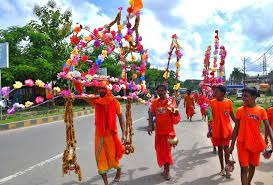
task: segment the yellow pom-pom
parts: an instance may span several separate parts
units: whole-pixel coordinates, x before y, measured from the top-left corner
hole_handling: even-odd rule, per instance
[[[67,65],[70,66],[72,65],[72,59],[68,59],[66,62]]]
[[[107,55],[107,51],[106,50],[102,50],[102,54],[106,59]]]
[[[17,80],[13,86],[15,89],[19,89],[23,86],[22,82],[18,81]]]

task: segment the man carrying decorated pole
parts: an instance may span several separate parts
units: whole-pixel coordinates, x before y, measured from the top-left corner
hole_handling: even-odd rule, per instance
[[[97,164],[98,172],[101,175],[105,185],[108,185],[107,172],[113,168],[117,170],[116,175],[114,181],[117,182],[120,180],[121,174],[121,170],[119,161],[120,161],[122,157],[125,152],[125,148],[122,144],[125,138],[125,131],[124,126],[125,126],[122,115],[121,108],[120,104],[117,99],[114,98],[111,92],[107,87],[108,81],[101,81],[98,88],[99,98],[95,99],[91,99],[87,97],[82,98],[94,107],[95,107],[95,127],[96,125],[95,134],[95,156]],[[118,135],[118,131],[116,121],[116,114],[118,117],[119,121],[122,132],[122,136],[121,141]]]
[[[171,176],[170,175],[170,166],[173,165],[172,151],[172,147],[176,146],[178,142],[174,128],[174,124],[178,124],[180,121],[180,115],[177,108],[176,103],[174,98],[170,98],[168,99],[166,94],[167,88],[163,85],[157,86],[157,91],[159,98],[155,100],[152,104],[151,109],[151,113],[149,117],[148,135],[152,135],[153,130],[152,127],[152,117],[156,115],[156,120],[155,143],[155,147],[157,158],[158,164],[160,168],[164,165],[164,171],[162,174],[166,180],[170,180]]]

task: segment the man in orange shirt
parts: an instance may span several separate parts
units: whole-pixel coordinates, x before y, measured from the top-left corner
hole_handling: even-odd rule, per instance
[[[259,165],[261,152],[266,148],[266,144],[260,132],[261,121],[263,121],[266,131],[267,129],[272,142],[273,140],[273,133],[268,121],[267,115],[265,109],[257,105],[255,101],[258,95],[257,88],[246,88],[242,91],[243,93],[242,98],[244,102],[243,106],[237,109],[236,114],[236,119],[239,120],[235,122],[235,127],[233,133],[232,142],[229,150],[231,154],[233,152],[236,140],[237,140],[237,144],[238,158],[240,163],[241,169],[241,181],[242,185],[250,185],[255,172],[255,167]]]
[[[215,88],[215,98],[211,100],[210,101],[210,106],[212,113],[212,118],[211,122],[209,119],[209,124],[211,124],[212,132],[212,140],[213,146],[218,147],[218,154],[221,167],[221,171],[219,175],[228,177],[229,179],[231,174],[226,170],[225,169],[224,162],[224,158],[223,156],[225,152],[225,163],[228,164],[229,160],[229,153],[228,149],[232,135],[232,126],[230,120],[230,116],[235,122],[235,117],[233,112],[233,108],[232,101],[224,97],[226,93],[226,87],[222,85],[220,85]]]
[[[156,99],[153,103],[151,107],[151,113],[149,117],[149,121],[148,134],[151,135],[152,133],[152,117],[155,116],[156,118],[155,144],[155,148],[157,157],[158,164],[160,168],[164,165],[164,171],[162,174],[165,178],[166,180],[170,180],[170,165],[173,165],[173,160],[171,150],[172,152],[172,146],[168,143],[168,139],[172,139],[176,136],[174,128],[174,124],[178,124],[180,120],[180,115],[177,109],[174,109],[176,106],[175,100],[171,101],[167,99],[166,92],[166,86],[160,84],[157,88],[157,92],[159,96],[159,99]]]
[[[273,102],[270,108],[269,107],[267,111],[268,119],[268,120],[270,124],[272,129],[273,129]],[[266,130],[265,134],[265,138],[267,145],[268,143],[268,134],[269,136],[268,130]],[[271,147],[273,150],[273,142],[271,142]]]
[[[184,108],[186,108],[186,111],[187,119],[191,119],[189,120],[192,121],[192,118],[195,113],[194,109],[195,109],[194,97],[191,94],[191,90],[187,90],[186,94],[184,98]]]
[[[125,138],[124,126],[125,126],[123,119],[120,105],[118,101],[113,96],[110,90],[107,89],[108,81],[101,81],[98,90],[100,97],[96,99],[91,99],[85,96],[83,99],[95,107],[95,127],[96,125],[95,134],[95,155],[97,164],[98,172],[101,175],[105,185],[108,185],[108,181],[107,174],[108,171],[113,168],[117,170],[116,175],[114,181],[117,182],[120,180],[121,172],[120,164],[119,162],[125,152],[125,148],[122,144]],[[118,135],[118,131],[116,121],[116,114],[118,117],[119,121],[122,132],[122,138],[121,141]]]

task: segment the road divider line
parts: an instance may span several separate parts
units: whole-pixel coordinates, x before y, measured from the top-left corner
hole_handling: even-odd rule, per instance
[[[135,123],[145,118],[146,117],[142,117],[138,119],[134,121],[132,122]]]
[[[62,157],[63,155],[63,153],[56,155],[51,158],[41,162],[30,167],[22,171],[20,171],[14,174],[7,177],[5,177],[1,179],[0,180],[0,184],[3,184],[15,178],[23,175],[33,170],[34,168],[41,167],[49,163]],[[80,148],[76,148],[77,150]]]

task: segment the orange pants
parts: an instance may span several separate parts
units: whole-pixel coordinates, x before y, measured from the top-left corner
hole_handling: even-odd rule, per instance
[[[260,162],[260,158],[261,152],[252,152],[245,148],[244,143],[239,143],[238,141],[237,145],[238,157],[241,167],[248,167],[250,164],[254,166],[259,166]]]

